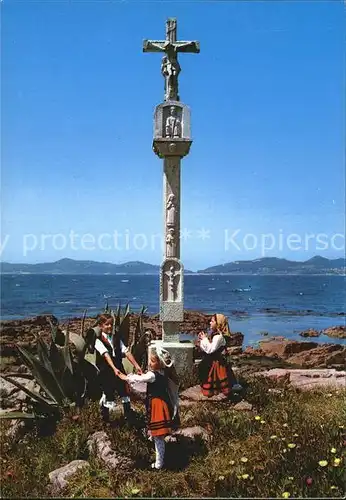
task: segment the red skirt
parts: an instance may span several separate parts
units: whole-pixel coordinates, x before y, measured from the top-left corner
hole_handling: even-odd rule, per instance
[[[231,394],[231,387],[229,374],[227,365],[221,362],[217,359],[212,362],[206,378],[201,380],[201,388],[203,396],[210,397],[222,393],[228,396]]]
[[[160,398],[155,397],[151,398],[149,406],[149,419],[148,428],[152,436],[164,436],[172,433],[172,423],[169,408],[166,402]]]

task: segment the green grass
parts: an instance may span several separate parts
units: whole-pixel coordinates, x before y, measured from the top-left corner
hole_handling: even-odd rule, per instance
[[[74,409],[59,423],[53,436],[41,437],[34,428],[13,448],[5,438],[5,424],[1,434],[1,460],[2,496],[14,498],[23,497],[41,497],[47,495],[48,473],[74,459],[89,459],[90,469],[80,471],[70,480],[67,488],[61,493],[61,497],[118,497],[122,498],[141,497],[266,497],[340,497],[344,495],[344,446],[346,438],[344,425],[345,419],[345,391],[300,392],[283,386],[278,393],[269,391],[272,387],[279,388],[269,381],[257,379],[248,381],[246,400],[254,405],[254,412],[237,412],[230,403],[199,403],[194,406],[181,409],[182,426],[201,425],[210,433],[210,442],[197,441],[193,444],[183,440],[166,445],[167,470],[153,472],[147,468],[154,457],[153,446],[140,431],[126,425],[121,414],[115,414],[113,424],[105,428],[101,420],[97,403],[92,403],[82,409],[77,418]],[[131,457],[135,462],[135,470],[128,473],[107,470],[96,458],[87,456],[86,440],[89,433],[106,428],[115,451]],[[144,406],[138,403],[135,409],[144,416]]]

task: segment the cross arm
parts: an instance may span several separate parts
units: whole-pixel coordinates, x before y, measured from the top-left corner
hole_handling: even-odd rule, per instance
[[[143,52],[165,52],[165,48],[167,43],[167,41],[152,40],[147,40],[147,39],[143,41]]]
[[[197,41],[179,41],[174,44],[176,48],[177,52],[195,53],[199,53],[200,51],[200,43]]]

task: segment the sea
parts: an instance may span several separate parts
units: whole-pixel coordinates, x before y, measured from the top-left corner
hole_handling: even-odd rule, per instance
[[[209,313],[219,312],[228,316],[231,330],[244,333],[244,345],[255,345],[266,336],[281,335],[291,339],[303,340],[299,332],[310,328],[321,330],[332,326],[345,325],[345,308],[346,300],[345,277],[338,275],[233,275],[189,274],[185,276],[184,293],[184,308]],[[128,302],[133,313],[139,311],[143,305],[147,307],[147,313],[153,315],[159,313],[159,276],[153,275],[72,275],[2,274],[1,279],[1,319],[5,320],[25,318],[43,314],[52,314],[61,320],[74,317],[82,316],[85,308],[92,317],[102,311],[107,303],[115,309],[119,303],[124,307]],[[341,343],[346,344],[346,339],[335,339],[322,335],[312,340],[318,342]]]

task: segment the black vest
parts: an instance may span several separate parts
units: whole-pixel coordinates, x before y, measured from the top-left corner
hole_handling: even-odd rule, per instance
[[[117,369],[123,369],[122,362],[122,353],[121,351],[120,340],[117,334],[115,337],[115,344],[114,346],[115,356],[113,356],[112,345],[108,341],[108,339],[105,339],[101,333],[99,339],[105,347],[113,362]],[[96,366],[101,370],[108,369],[109,367],[108,363],[105,360],[103,355],[102,357],[96,349]]]
[[[159,398],[165,401],[171,410],[171,404],[168,391],[168,376],[164,375],[157,371],[154,371],[155,377],[155,382],[147,384],[147,403],[152,398]]]

